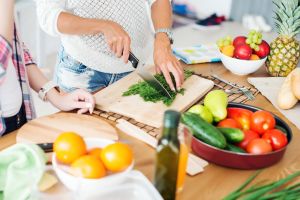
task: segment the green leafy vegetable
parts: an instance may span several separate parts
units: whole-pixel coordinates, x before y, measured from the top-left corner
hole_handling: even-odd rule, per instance
[[[171,99],[167,97],[164,96],[157,91],[144,81],[141,81],[129,87],[127,91],[123,93],[123,96],[140,95],[144,100],[145,101],[155,102],[162,101],[165,105],[170,106],[175,99],[178,93],[182,95],[184,94],[184,89],[182,89],[176,92],[172,91],[166,81],[163,75],[161,74],[157,74],[153,76],[167,89],[171,96]],[[184,71],[185,77],[185,79],[189,78],[192,74],[194,72],[186,70]],[[173,76],[171,75],[174,84],[175,81]]]
[[[287,183],[295,179],[295,178],[300,176],[300,171],[294,173],[280,180],[269,183],[265,185],[256,185],[252,186],[247,189],[245,189],[246,186],[250,184],[253,180],[260,172],[261,171],[257,172],[248,179],[244,184],[224,198],[223,200],[237,200],[241,199],[246,200],[278,200],[289,199],[287,200],[299,199],[300,195],[300,183],[296,183],[293,185],[287,187],[286,184]]]

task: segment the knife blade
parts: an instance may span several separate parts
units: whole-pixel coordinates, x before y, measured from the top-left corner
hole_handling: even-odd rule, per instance
[[[48,153],[53,152],[53,143],[41,143],[37,144],[45,153]]]
[[[131,52],[130,51],[129,60],[132,64],[135,69],[136,67],[138,75],[153,88],[157,91],[158,91],[163,95],[169,98],[172,98],[170,94],[164,86],[156,79],[154,75],[153,75],[149,72],[143,67],[142,67],[137,68],[138,66],[139,65],[139,61],[135,55]]]

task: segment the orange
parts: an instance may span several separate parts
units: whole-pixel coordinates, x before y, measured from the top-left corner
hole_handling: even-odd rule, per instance
[[[75,176],[79,176],[85,178],[89,178],[94,179],[103,177],[106,175],[106,171],[104,166],[100,159],[99,159],[92,155],[85,155],[75,160],[71,165],[72,172]]]
[[[85,154],[86,154],[86,145],[82,137],[79,135],[73,132],[64,132],[59,135],[56,139],[53,145],[54,151],[58,160],[62,163],[66,164],[70,164],[71,163],[81,156]]]
[[[250,58],[250,60],[259,60],[260,59],[259,56],[255,55],[257,54],[252,54]]]
[[[102,149],[100,148],[96,148],[98,147],[94,148],[93,148],[88,151],[88,154],[91,155],[95,156],[99,159],[101,159],[101,157],[100,157]]]
[[[234,46],[232,45],[226,45],[228,46],[224,46],[222,49],[222,53],[230,57],[233,57],[234,53]]]
[[[111,144],[102,149],[101,155],[101,159],[103,162],[106,168],[107,169],[113,172],[117,172],[125,170],[133,161],[133,153],[131,149],[127,144],[122,144],[124,143],[116,142],[118,143]]]

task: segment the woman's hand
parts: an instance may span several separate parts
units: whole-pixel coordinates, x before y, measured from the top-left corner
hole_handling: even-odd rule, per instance
[[[173,54],[171,48],[170,42],[168,37],[163,33],[159,34],[158,33],[155,40],[154,51],[154,61],[156,68],[156,72],[159,73],[163,73],[164,76],[167,82],[171,89],[171,90],[175,91],[175,88],[173,82],[171,78],[170,73],[172,73],[175,79],[176,84],[176,88],[178,91],[181,87],[184,81],[184,72],[182,67],[177,59]]]
[[[105,25],[103,27],[102,33],[104,34],[106,41],[108,44],[111,50],[118,58],[122,58],[126,64],[128,61],[130,48],[131,40],[129,36],[125,30],[118,24],[112,21],[104,21]]]
[[[63,111],[70,111],[75,109],[79,109],[77,113],[80,114],[86,113],[88,110],[91,115],[93,111],[95,106],[95,101],[93,96],[89,93],[82,89],[78,89],[70,93],[67,93],[61,94],[54,89],[52,89],[47,93],[47,97],[52,104],[59,109]]]

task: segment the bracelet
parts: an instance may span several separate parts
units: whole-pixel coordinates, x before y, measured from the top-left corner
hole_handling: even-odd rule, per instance
[[[51,81],[48,82],[43,86],[42,87],[39,91],[38,94],[39,98],[44,101],[47,101],[46,94],[52,89],[58,87],[58,85]]]

